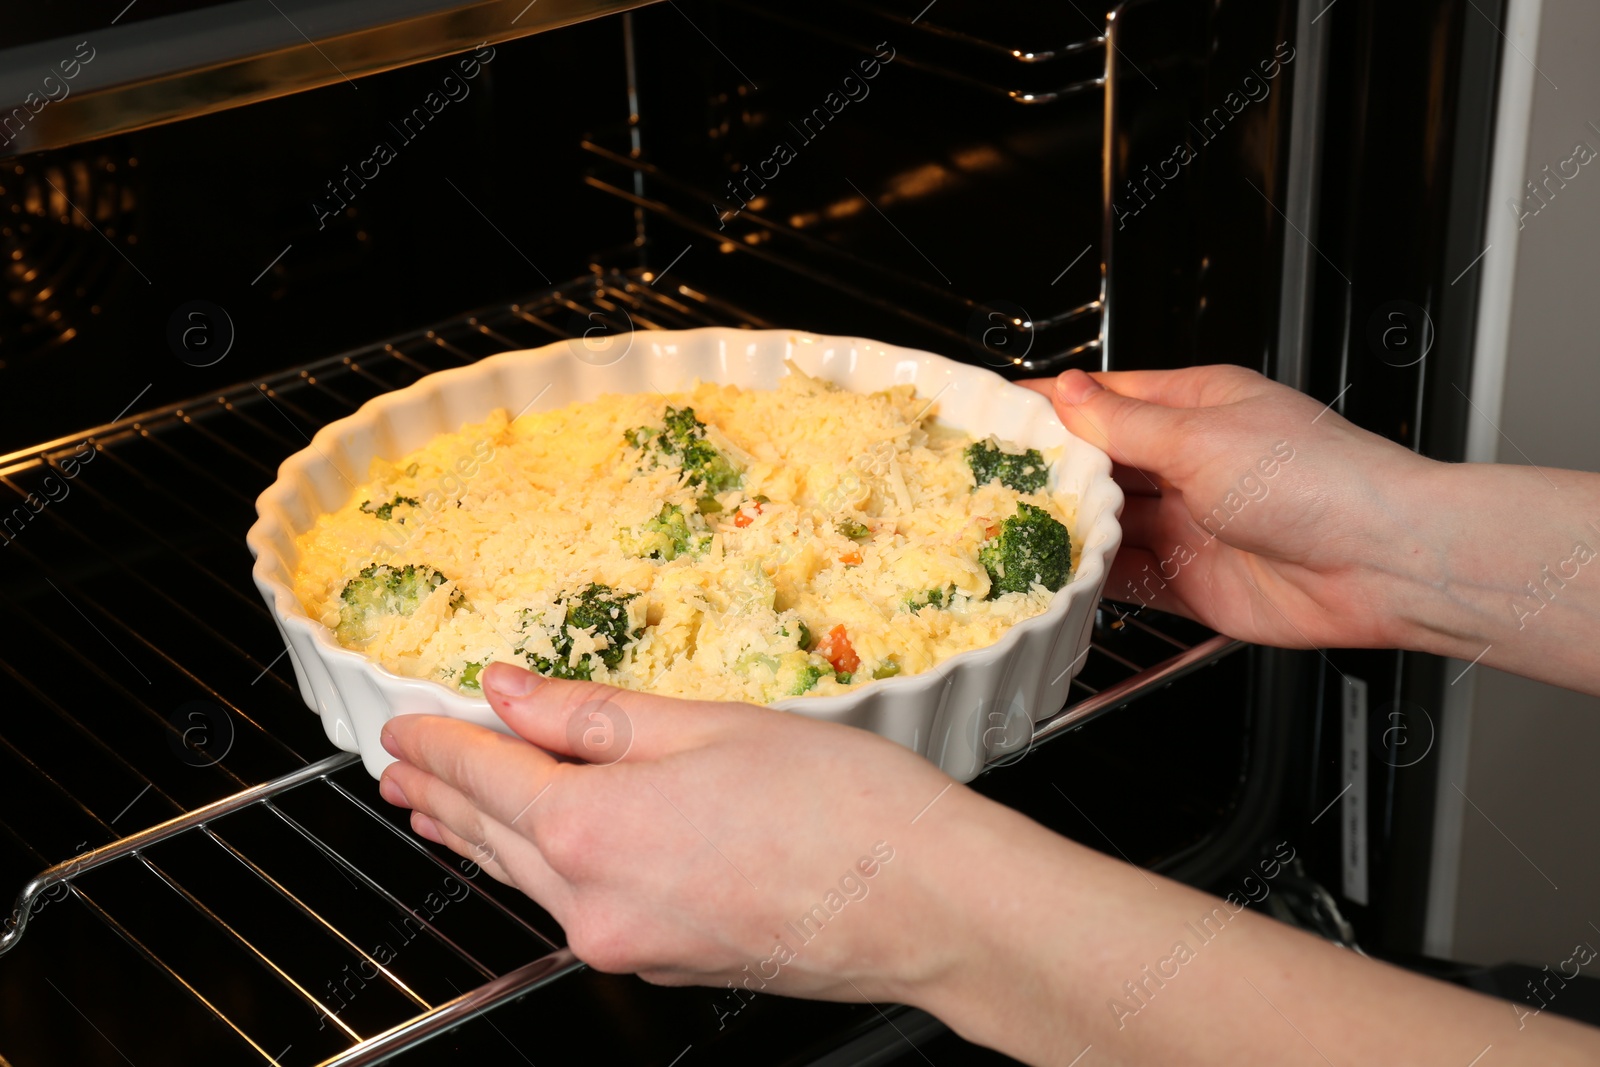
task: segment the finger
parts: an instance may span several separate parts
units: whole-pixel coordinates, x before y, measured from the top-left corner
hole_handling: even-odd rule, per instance
[[[1124,491],[1125,496],[1149,496],[1158,495],[1170,487],[1170,483],[1158,475],[1140,468],[1113,461],[1113,478]],[[1055,396],[1056,378],[1025,379],[1016,383],[1053,400]]]
[[[1015,384],[1039,393],[1048,399],[1053,396],[1055,385],[1055,378],[1051,377],[1016,380]]]
[[[1191,409],[1170,408],[1121,395],[1100,385],[1095,379],[1081,371],[1069,370],[1058,378],[1051,400],[1059,418],[1071,433],[1107,451],[1116,462],[1159,474],[1180,485],[1188,463],[1185,444],[1195,432],[1195,423],[1201,413]]]
[[[543,749],[596,764],[655,759],[705,743],[726,729],[733,717],[759,713],[759,709],[737,704],[710,705],[592,683],[543,677],[510,664],[496,662],[481,674],[482,690],[496,714],[519,735]]]
[[[436,777],[402,762],[386,768],[384,779],[400,789],[417,814],[432,820],[440,836],[434,838],[413,820],[414,829],[483,867],[499,880],[514,883],[536,898],[556,891],[563,882],[541,857],[529,832],[518,828],[514,820],[529,821],[528,811],[536,809],[538,796],[505,822],[486,812],[471,798]],[[515,873],[510,869],[514,856]]]
[[[380,736],[383,746],[402,763],[384,774],[395,781],[414,806],[438,816],[438,811],[420,805],[420,797],[410,789],[414,773],[440,782],[471,799],[478,808],[506,825],[554,780],[561,766],[550,754],[518,738],[448,717],[409,715],[396,717],[386,723]]]
[[[1220,364],[1165,370],[1097,371],[1085,372],[1104,387],[1124,396],[1170,407],[1187,408],[1206,407],[1229,403],[1280,387],[1254,370],[1230,364]],[[1051,398],[1056,388],[1056,377],[1020,380],[1017,384]]]
[[[420,811],[414,811],[412,815],[412,827],[422,836],[449,849],[479,869],[460,876],[471,881],[480,870],[502,884],[515,886],[515,880],[499,861],[496,851],[482,843],[475,844],[460,836],[432,817]]]
[[[1104,387],[1125,396],[1170,407],[1187,408],[1208,407],[1231,403],[1275,389],[1284,388],[1251,369],[1230,364],[1217,364],[1166,370],[1097,371],[1093,376]]]
[[[489,850],[482,845],[475,845],[464,839],[430,816],[415,810],[411,817],[413,828],[419,835],[450,849],[463,858],[472,862],[478,869],[460,876],[465,880],[471,881],[480,873],[486,873],[494,880],[510,887],[520,889],[517,879],[495,858],[489,855]]]

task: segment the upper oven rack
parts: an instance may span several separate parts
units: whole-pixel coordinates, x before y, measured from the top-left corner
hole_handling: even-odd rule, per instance
[[[269,1063],[318,1063],[323,1067],[371,1064],[582,967],[560,943],[559,927],[522,897],[461,875],[461,864],[407,832],[401,816],[375,800],[372,785],[347,752],[317,759],[320,742],[279,658],[251,654],[207,607],[168,596],[195,626],[214,624],[237,683],[216,684],[185,666],[188,649],[163,646],[164,633],[122,614],[95,582],[55,562],[38,531],[2,529],[5,565],[27,568],[0,589],[7,606],[31,623],[64,667],[34,672],[0,648],[0,680],[21,697],[13,710],[45,718],[84,742],[78,761],[92,760],[138,792],[128,806],[74,792],[74,769],[11,735],[16,719],[0,724],[0,757],[45,798],[109,841],[56,864],[46,858],[55,848],[7,810],[0,818],[0,852],[9,841],[46,869],[24,887],[12,925],[0,938],[0,955],[18,948],[30,915],[48,900],[70,898],[220,1028],[218,1040],[235,1041]],[[237,513],[254,494],[183,458],[186,439],[230,457],[264,487],[281,457],[300,447],[323,422],[355,409],[366,397],[499,351],[538,346],[583,332],[596,316],[646,329],[769,325],[682,282],[658,291],[654,274],[598,270],[517,303],[479,312],[205,398],[119,420],[98,429],[0,458],[0,494],[21,495],[43,471],[63,476],[67,458],[87,445],[110,466],[75,481],[111,521],[147,532],[157,562],[188,555],[193,579],[221,590],[221,602],[262,633],[273,631],[245,584],[246,564],[231,523],[198,513],[182,493],[140,473],[147,462],[173,462],[214,492],[229,491]],[[471,981],[444,997],[424,995],[428,973],[373,958],[359,932],[302,888],[276,857],[252,852],[252,818],[333,867],[373,912],[408,915],[406,883],[450,874],[464,885],[510,953],[492,962],[440,923],[423,923],[423,939]],[[1104,604],[1088,658],[1071,691],[1080,697],[1033,729],[1026,747],[1057,736],[1240,647],[1174,617],[1126,613]],[[76,614],[57,606],[61,620],[86,619],[109,641],[135,653],[126,663],[140,674],[179,671],[184,689],[204,693],[241,733],[217,760],[139,690],[88,658],[44,610],[28,610],[27,586],[42,578]],[[94,673],[149,731],[152,726],[208,773],[211,793],[193,800],[187,784],[99,735],[106,728],[56,685],[71,670]],[[119,870],[135,873],[242,960],[223,979],[204,979],[141,931],[134,900],[89,882]],[[379,1028],[351,1026],[318,997],[314,981],[279,946],[304,940],[326,945],[326,959],[365,962],[397,1004]],[[236,865],[295,925],[267,941],[251,937],[208,884],[171,866],[167,851],[186,843],[205,850],[208,864]],[[345,1046],[286,1057],[276,1037],[255,1028],[219,999],[225,984],[249,988],[249,1000],[276,997],[327,1016]],[[120,504],[108,485],[112,476],[140,479],[166,511],[188,509],[201,547],[178,543],[157,518]],[[141,832],[118,835],[113,824],[149,794],[175,814]],[[386,844],[383,865],[349,854],[337,820],[350,819]],[[62,539],[82,536],[48,506],[32,522],[55,525]],[[274,454],[242,452],[231,435],[244,428]],[[240,566],[212,567],[212,547],[228,540]],[[122,560],[106,557],[118,574],[130,572]]]
[[[967,347],[972,339],[953,325],[985,312],[1006,314],[926,282],[915,281],[814,236],[793,222],[780,220],[752,204],[737,211],[714,191],[710,193],[643,160],[591,139],[581,145],[598,165],[584,180],[592,188],[625,201],[729,253],[752,255],[869,305],[875,313],[897,318],[950,344]],[[1097,332],[1105,302],[1098,296],[1049,316],[1040,316],[1026,324],[1025,335],[1037,340],[1038,355],[1031,354],[1006,368],[1034,374],[1056,373],[1074,364],[1089,369],[1100,366],[1100,338],[1053,343],[1063,327],[1091,323]],[[704,221],[705,213],[694,214],[696,205],[714,204],[728,216],[718,229]]]
[[[961,12],[954,21],[942,22],[945,13],[931,7],[916,17],[891,11],[878,3],[840,5],[856,15],[874,17],[877,29],[896,39],[909,32],[914,35],[896,62],[1022,105],[1051,104],[1106,85],[1103,52],[1107,37],[1104,25],[1083,14],[1083,28],[1063,38],[1034,38],[1022,31],[1008,44],[996,39],[989,24],[996,12],[984,9]],[[828,4],[809,7],[803,18],[744,0],[721,0],[742,11],[864,53],[870,51],[860,36],[835,31]],[[981,24],[981,28],[958,25],[963,18]]]

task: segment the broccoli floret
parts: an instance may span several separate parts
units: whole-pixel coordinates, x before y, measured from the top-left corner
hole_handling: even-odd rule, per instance
[[[516,652],[526,656],[533,671],[553,677],[591,681],[596,657],[608,668],[615,668],[621,661],[629,645],[643,633],[643,626],[629,631],[628,603],[639,594],[617,593],[608,586],[591,582],[584,590],[556,601],[564,607],[562,625],[552,639],[556,656],[549,658],[526,652],[525,645],[517,647]],[[575,666],[571,661],[574,630],[592,632],[606,641],[606,647],[595,653],[584,653]]]
[[[619,531],[618,538],[625,552],[639,557],[671,561],[684,554],[698,555],[705,551],[712,541],[712,535],[700,513],[686,514],[681,506],[664,504],[658,515],[647,521],[636,529],[628,528]]]
[[[836,522],[836,528],[842,536],[860,542],[871,538],[871,530],[866,524],[850,519],[846,519]]]
[[[794,683],[788,691],[788,695],[802,695],[814,688],[822,677],[833,672],[825,662],[821,664],[808,662],[799,668],[795,676]]]
[[[1068,529],[1043,509],[1020,501],[1016,514],[1004,520],[998,535],[980,548],[978,558],[991,577],[990,600],[1006,592],[1027,592],[1035,582],[1053,591],[1058,590],[1069,579],[1071,564],[1071,544]]]
[[[392,500],[374,508],[371,501],[364,501],[359,507],[362,512],[373,515],[383,521],[390,521],[395,507],[405,505],[412,507],[419,507],[418,499],[401,495],[396,495]],[[404,522],[403,517],[400,522]]]
[[[981,486],[997,479],[1004,485],[1020,492],[1037,492],[1045,486],[1048,476],[1048,466],[1038,450],[1030,449],[1019,455],[1004,452],[991,440],[973,442],[965,451],[965,456],[974,476],[976,485]]]
[[[748,677],[752,671],[759,667],[773,674],[776,689],[781,695],[792,696],[802,695],[815,687],[820,679],[833,673],[831,666],[819,657],[812,656],[801,650],[790,650],[776,655],[755,651],[744,652],[734,664],[734,669],[739,675]],[[785,630],[780,629],[779,633],[786,636]]]
[[[809,628],[802,620],[796,619],[794,624],[796,628],[796,646],[799,651],[808,651],[814,643],[814,638]],[[788,625],[781,625],[778,632],[779,636],[787,638],[791,636],[791,631]]]
[[[665,411],[663,428],[637,427],[624,432],[624,436],[629,445],[645,452],[652,466],[662,466],[662,457],[675,456],[681,463],[685,485],[702,488],[702,511],[706,510],[705,499],[714,494],[738,487],[742,484],[742,473],[712,445],[706,441],[706,426],[696,418],[692,408],[679,409],[668,406]]]
[[[410,616],[432,591],[450,579],[426,565],[390,566],[386,564],[371,564],[346,584],[341,594],[340,620],[336,632],[341,643],[353,644],[368,640],[373,634],[378,617],[385,615]],[[465,599],[458,589],[449,604],[453,609],[463,606]]]
[[[461,689],[468,690],[481,690],[479,675],[485,665],[481,662],[469,662],[463,668],[458,684]]]
[[[928,589],[908,596],[904,603],[906,611],[915,612],[924,607],[944,608],[950,605],[956,592],[955,585],[950,585],[943,588]]]

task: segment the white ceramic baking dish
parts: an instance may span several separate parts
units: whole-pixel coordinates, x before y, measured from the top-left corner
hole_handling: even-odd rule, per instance
[[[937,405],[938,419],[980,437],[992,434],[1021,446],[1061,451],[1052,469],[1052,488],[1079,498],[1073,537],[1082,550],[1074,579],[1057,592],[1046,612],[1017,625],[992,646],[962,653],[924,674],[880,680],[841,696],[785,699],[776,707],[873,731],[921,753],[959,781],[971,780],[989,760],[1021,751],[1035,722],[1059,710],[1088,649],[1094,613],[1121,535],[1118,519],[1124,500],[1105,453],[1067,433],[1043,397],[987,371],[924,352],[859,339],[816,336],[791,332],[710,328],[681,331],[641,331],[597,350],[577,341],[494,355],[468,367],[445,370],[367,402],[357,412],[321,428],[308,447],[283,461],[277,481],[257,499],[258,519],[246,536],[256,560],[252,574],[284,637],[303,698],[322,717],[328,737],[340,748],[359,753],[374,777],[392,761],[378,741],[385,720],[404,713],[442,714],[505,730],[486,702],[429,680],[398,676],[337,642],[328,627],[308,617],[291,590],[297,539],[320,514],[342,506],[375,457],[396,458],[495,410],[548,410],[608,393],[681,390],[697,379],[757,388],[775,388],[789,358],[807,373],[862,393],[908,382]]]

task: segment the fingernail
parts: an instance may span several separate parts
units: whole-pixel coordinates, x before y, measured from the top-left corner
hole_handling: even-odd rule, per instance
[[[1056,383],[1056,394],[1062,401],[1070,405],[1080,404],[1097,392],[1103,391],[1104,387],[1083,371],[1078,369],[1069,369],[1058,376]]]
[[[398,759],[403,757],[398,743],[387,725],[380,731],[380,742],[383,748],[391,755]]]
[[[412,828],[418,835],[437,844],[443,844],[443,838],[436,821],[429,816],[421,812],[413,811],[411,818]]]
[[[521,698],[529,695],[547,680],[542,676],[514,665],[501,662],[494,662],[482,673],[481,680],[485,689],[491,689],[508,698]]]
[[[403,790],[393,778],[386,774],[380,779],[379,786],[380,795],[390,804],[402,807],[412,807]]]

